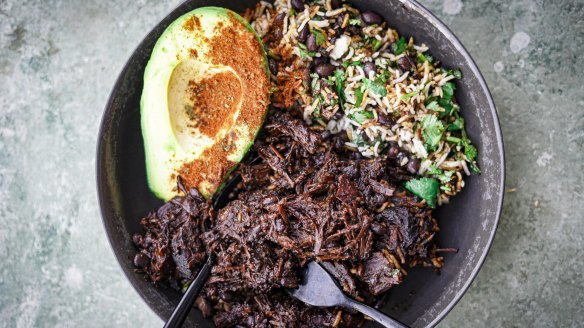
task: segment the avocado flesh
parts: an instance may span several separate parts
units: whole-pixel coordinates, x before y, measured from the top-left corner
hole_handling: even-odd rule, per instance
[[[221,185],[225,177],[245,155],[253,143],[267,111],[269,92],[266,86],[265,95],[258,96],[252,90],[258,86],[252,85],[242,69],[228,62],[224,63],[210,56],[214,46],[211,41],[225,25],[243,33],[252,33],[259,50],[257,54],[263,81],[269,83],[267,60],[260,41],[251,28],[240,16],[226,9],[214,7],[203,7],[190,12],[175,20],[162,34],[154,48],[144,74],[144,85],[141,101],[141,119],[145,150],[148,183],[152,192],[161,199],[168,200],[178,194],[176,178],[180,175],[187,187],[195,187],[206,198],[210,197]],[[206,99],[198,99],[212,86],[225,92],[215,96],[223,107],[201,105]],[[263,106],[242,106],[253,93]],[[253,114],[255,119],[246,119]]]

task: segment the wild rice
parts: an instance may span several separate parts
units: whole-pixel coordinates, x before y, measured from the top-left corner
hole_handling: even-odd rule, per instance
[[[368,25],[364,22],[358,10],[346,4],[333,10],[330,0],[317,0],[307,3],[303,11],[297,13],[291,6],[290,0],[276,0],[273,5],[262,1],[253,13],[251,24],[262,38],[266,34],[272,20],[280,14],[284,13],[283,35],[278,46],[280,53],[285,53],[284,49],[289,48],[295,56],[288,67],[280,70],[292,75],[300,69],[308,68],[315,72],[315,59],[334,66],[334,74],[325,76],[311,75],[311,83],[305,83],[295,91],[306,123],[323,126],[333,134],[346,133],[348,140],[345,145],[347,149],[360,152],[363,157],[387,156],[388,150],[393,145],[398,145],[403,155],[399,162],[420,175],[439,180],[441,193],[437,201],[439,205],[448,202],[448,197],[459,192],[464,185],[462,174],[481,173],[476,163],[477,151],[467,136],[459,107],[453,94],[456,87],[455,80],[461,79],[461,71],[446,69],[428,53],[429,49],[425,44],[415,45],[413,38],[403,38],[385,23]],[[308,50],[307,44],[298,41],[299,35],[308,26],[318,45],[318,51]]]

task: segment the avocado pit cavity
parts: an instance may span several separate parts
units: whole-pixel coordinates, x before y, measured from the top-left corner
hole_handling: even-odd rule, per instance
[[[241,80],[237,74],[231,67],[210,65],[194,59],[188,59],[176,66],[170,78],[168,90],[168,102],[169,114],[175,136],[180,146],[184,149],[191,149],[198,146],[192,143],[194,136],[201,138],[207,138],[211,140],[223,138],[234,124],[241,106],[243,88]]]

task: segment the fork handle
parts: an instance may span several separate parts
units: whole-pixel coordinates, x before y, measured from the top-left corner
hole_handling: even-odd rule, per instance
[[[349,298],[346,298],[345,306],[354,310],[358,311],[374,320],[379,323],[388,328],[407,328],[407,326],[394,319],[371,307],[361,303],[353,300]]]

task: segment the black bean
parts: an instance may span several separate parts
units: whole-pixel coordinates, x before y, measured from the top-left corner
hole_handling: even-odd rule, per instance
[[[301,31],[299,32],[298,37],[298,41],[305,43],[310,31],[309,28],[308,24],[305,24],[305,25]]]
[[[343,3],[343,1],[341,0],[332,0],[331,3],[331,5],[333,9],[337,9],[341,7]]]
[[[345,145],[345,141],[344,141],[340,138],[335,138],[333,144],[335,149],[338,150],[343,149]]]
[[[315,69],[315,72],[322,78],[324,78],[330,76],[334,73],[335,69],[336,68],[332,65],[327,63],[323,64],[318,65]]]
[[[343,149],[345,145],[345,143],[349,141],[348,135],[344,132],[340,132],[342,133],[336,134],[333,138],[333,144],[335,149],[340,150],[338,149]]]
[[[359,26],[351,25],[346,29],[353,35],[360,35],[362,31],[360,27]]]
[[[316,67],[322,64],[327,63],[329,59],[328,57],[321,56],[319,57],[314,57],[313,60],[313,67]]]
[[[399,67],[405,72],[410,71],[414,66],[415,68],[415,64],[412,59],[408,56],[404,56],[400,58],[399,58],[397,62]]]
[[[358,160],[362,159],[363,157],[363,155],[358,151],[357,151],[353,153],[353,156],[352,154],[353,159]]]
[[[279,13],[274,19],[273,25],[274,31],[273,33],[276,40],[281,40],[283,36],[283,21],[286,15],[285,13]]]
[[[409,172],[412,174],[416,174],[420,168],[420,161],[417,159],[411,158],[408,163],[407,168],[408,172]]]
[[[321,137],[323,140],[327,140],[331,138],[332,137],[332,133],[328,130],[325,130],[325,131],[321,133]]]
[[[342,27],[344,20],[344,15],[339,15],[336,20],[336,24],[338,27]]]
[[[312,77],[310,76],[311,72],[309,68],[305,68],[302,70],[303,74],[303,81],[306,91],[310,91],[311,87]]]
[[[372,11],[366,11],[361,14],[362,21],[369,25],[376,24],[381,24],[383,21],[382,17],[378,14]]]
[[[394,124],[395,122],[391,116],[383,114],[378,114],[378,122],[383,125],[389,126]]]
[[[339,108],[333,117],[336,120],[340,120],[344,115],[344,114],[343,110]]]
[[[291,3],[292,7],[298,12],[304,11],[304,1],[300,0],[292,0]]]
[[[145,254],[141,253],[137,253],[134,258],[134,260],[133,262],[136,267],[142,268],[147,267],[150,263],[150,259]]]
[[[317,44],[315,35],[311,34],[307,37],[306,44],[306,46],[308,51],[314,52],[318,50],[318,44]]]
[[[220,291],[220,298],[225,301],[228,302],[229,302],[235,299],[234,295],[229,291]]]
[[[400,150],[396,143],[391,143],[389,148],[388,151],[388,155],[387,153],[388,158],[396,158]]]
[[[371,62],[366,62],[363,67],[367,78],[369,77],[369,73],[372,72],[376,72],[376,70],[377,68],[375,63]]]
[[[343,34],[343,29],[339,27],[335,27],[334,29],[335,35],[333,38],[335,39],[336,42],[336,38],[337,38]],[[333,44],[334,42],[335,41],[331,40],[330,43]]]
[[[273,75],[277,75],[278,73],[278,65],[275,59],[272,58],[268,58],[268,65],[270,70]]]

